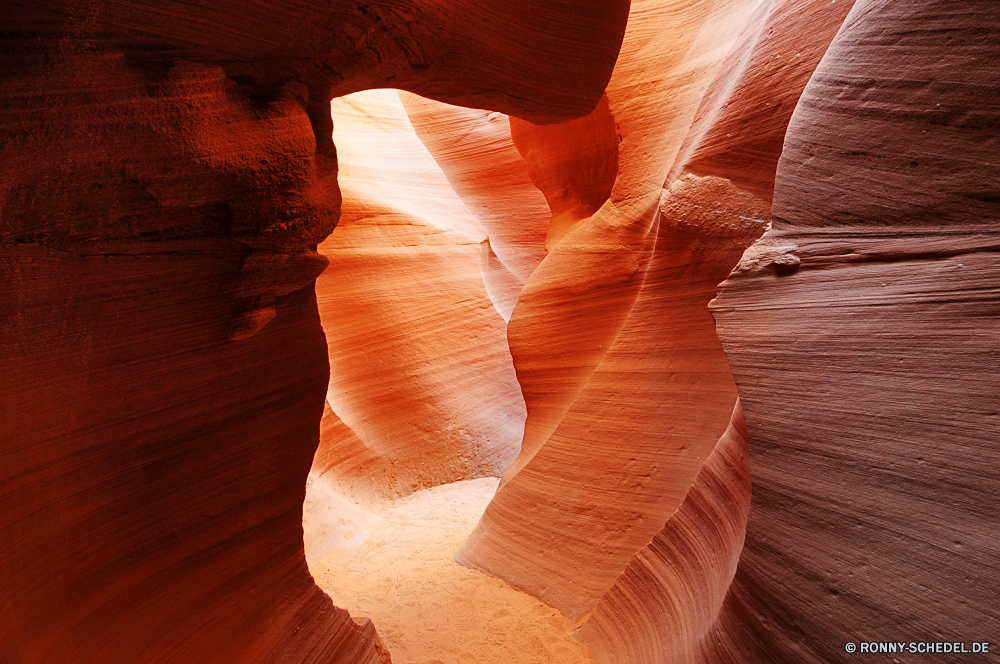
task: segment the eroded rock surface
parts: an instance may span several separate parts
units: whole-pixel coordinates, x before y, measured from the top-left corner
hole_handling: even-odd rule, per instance
[[[506,472],[493,501],[457,557],[551,604],[604,662],[847,662],[846,640],[998,640],[996,517],[998,292],[998,15],[991,1],[757,0],[520,1],[501,5],[426,2],[214,4],[16,1],[7,5],[0,50],[0,263],[0,420],[0,662],[388,662],[373,625],[336,608],[308,576],[301,538],[305,485],[312,556],[363,543],[376,522],[352,500],[379,500],[445,482]]]
[[[387,84],[548,122],[586,115],[598,103],[617,54],[627,14],[627,2],[514,3],[485,13],[477,3],[320,3],[217,4],[64,2],[6,3],[0,55],[0,270],[5,288],[0,298],[0,409],[0,542],[0,660],[7,662],[386,662],[370,623],[356,624],[315,586],[304,563],[301,519],[306,477],[318,440],[328,377],[327,351],[312,285],[327,263],[314,249],[337,223],[340,203],[328,100],[335,95]]]
[[[672,514],[661,531],[631,559],[613,587],[604,595],[591,616],[579,631],[579,639],[590,646],[599,662],[630,664],[641,662],[693,662],[704,648],[703,641],[712,631],[732,581],[743,545],[751,494],[750,464],[745,421],[738,401],[729,426],[708,457],[680,507]]]
[[[395,90],[361,92],[332,102],[344,203],[339,227],[318,249],[331,263],[316,284],[319,308],[330,351],[331,379],[328,397],[333,415],[354,435],[345,437],[340,426],[322,437],[320,472],[330,472],[342,482],[345,490],[363,502],[400,495],[454,481],[500,475],[517,456],[523,427],[524,407],[506,341],[506,324],[489,299],[480,269],[481,244],[487,236],[415,134]]]
[[[754,495],[740,569],[720,621],[724,632],[711,648],[713,661],[847,662],[854,657],[843,650],[846,640],[958,640],[973,632],[995,640],[998,559],[992,498],[997,490],[998,437],[996,381],[998,241],[997,114],[998,71],[997,16],[985,4],[858,1],[806,89],[792,119],[777,172],[773,213],[775,224],[724,284],[712,308],[742,396],[750,437]],[[934,661],[958,661],[962,656],[938,654]]]
[[[718,284],[767,225],[768,205],[721,179],[688,177],[669,192],[661,188],[707,87],[757,2],[726,2],[713,4],[637,2],[607,94],[608,108],[564,126],[526,127],[512,121],[512,134],[553,211],[549,254],[525,284],[508,326],[510,349],[528,411],[519,460],[508,470],[481,523],[460,550],[457,557],[545,600],[576,621],[586,616],[623,571],[630,558],[656,534],[681,503],[727,424],[738,395],[706,308]],[[611,173],[615,178],[607,200],[596,210],[562,182],[583,176],[598,184]],[[617,169],[598,161],[616,158]],[[601,147],[617,138],[617,150]]]

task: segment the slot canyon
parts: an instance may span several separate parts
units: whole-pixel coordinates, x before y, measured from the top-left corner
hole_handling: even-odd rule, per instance
[[[993,0],[272,0],[4,0],[0,26],[0,664],[758,664],[997,661],[1000,647],[1000,11]]]

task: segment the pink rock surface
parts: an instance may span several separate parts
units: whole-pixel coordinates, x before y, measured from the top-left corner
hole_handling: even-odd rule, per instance
[[[713,661],[846,662],[858,657],[844,651],[846,641],[995,641],[998,560],[992,506],[998,461],[996,409],[997,273],[997,97],[1000,50],[986,35],[997,33],[997,15],[986,4],[896,3],[858,0],[806,89],[792,119],[777,172],[773,213],[776,225],[751,250],[722,287],[712,309],[741,394],[750,437],[754,495],[740,567],[712,649]],[[933,661],[958,661],[962,656],[937,654]]]
[[[728,178],[737,186],[771,203],[776,170],[788,124],[802,91],[853,4],[853,0],[768,0],[761,3],[743,27],[740,37],[705,94],[668,179],[673,180],[683,172]]]

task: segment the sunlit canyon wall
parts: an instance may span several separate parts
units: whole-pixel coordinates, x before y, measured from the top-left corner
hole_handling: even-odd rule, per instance
[[[549,603],[573,621],[598,662],[850,662],[845,641],[997,640],[998,551],[993,500],[998,491],[998,209],[1000,205],[1000,17],[989,1],[637,0],[632,2],[392,3],[61,3],[8,3],[0,45],[0,360],[0,662],[387,662],[374,625],[333,606],[308,575],[302,526],[306,483],[332,501],[379,500],[455,480],[504,474],[497,494],[457,558]]]

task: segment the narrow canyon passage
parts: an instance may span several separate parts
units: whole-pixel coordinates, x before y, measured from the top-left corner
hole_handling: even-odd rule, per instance
[[[854,664],[874,648],[900,664],[994,661],[1000,654],[1000,522],[1000,89],[1000,17],[995,0],[415,0],[218,0],[6,0],[0,21],[0,664]]]
[[[337,605],[348,609],[355,618],[370,617],[395,664],[507,664],[515,661],[560,664],[593,664],[588,648],[572,638],[573,625],[555,609],[495,578],[456,563],[453,554],[472,531],[496,490],[499,478],[483,478],[442,485],[371,507],[363,525],[343,519],[339,526],[352,529],[356,539],[367,536],[363,542],[331,551],[324,558],[308,560],[311,574]]]

